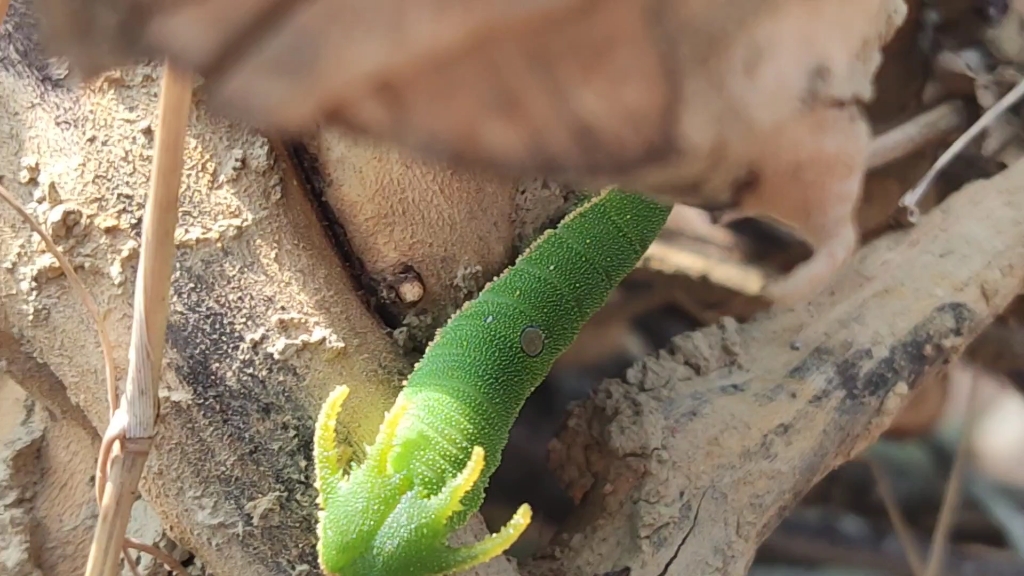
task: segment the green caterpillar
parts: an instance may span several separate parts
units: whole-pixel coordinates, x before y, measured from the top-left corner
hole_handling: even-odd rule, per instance
[[[515,264],[490,283],[475,300],[467,303],[439,332],[407,380],[392,409],[387,414],[363,462],[346,473],[349,464],[336,448],[335,425],[349,389],[340,386],[325,401],[316,426],[314,453],[319,508],[318,552],[322,570],[336,576],[416,576],[453,573],[483,563],[504,552],[521,535],[531,520],[531,508],[524,503],[504,528],[476,544],[452,549],[446,539],[481,505],[488,480],[498,465],[512,425],[526,399],[547,374],[556,358],[572,343],[585,321],[603,305],[612,290],[635,266],[667,220],[670,207],[638,195],[610,189],[587,202],[564,219],[557,228],[544,233],[521,255]]]

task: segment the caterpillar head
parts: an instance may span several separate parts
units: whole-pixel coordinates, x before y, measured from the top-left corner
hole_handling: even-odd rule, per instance
[[[339,461],[335,433],[337,417],[348,392],[347,387],[340,387],[325,400],[317,423],[314,451],[320,508],[318,553],[322,569],[329,574],[340,576],[417,576],[452,573],[488,561],[505,551],[524,531],[531,519],[531,509],[524,504],[502,530],[473,545],[453,549],[447,542],[451,529],[448,520],[456,512],[462,509],[461,500],[477,481],[484,466],[484,450],[476,446],[462,472],[450,480],[434,495],[414,486],[410,476],[394,472],[389,462],[389,454],[393,448],[398,425],[408,406],[407,400],[400,394],[392,410],[385,416],[374,445],[369,448],[365,460],[346,477],[343,463]]]

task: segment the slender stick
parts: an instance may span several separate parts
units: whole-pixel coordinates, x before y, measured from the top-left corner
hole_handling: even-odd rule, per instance
[[[113,347],[105,329],[104,316],[70,263],[46,231],[7,190],[0,186],[0,199],[4,200],[29,226],[41,239],[48,250],[55,258],[68,280],[72,288],[94,320],[97,330],[104,360],[108,398],[111,405],[111,418],[117,402],[117,392],[114,368]]]
[[[985,129],[992,125],[995,119],[1024,97],[1024,79],[990,108],[944,152],[914,187],[905,193],[898,202],[898,211],[901,211],[901,219],[910,224],[915,224],[919,216],[917,204],[937,175]]]
[[[961,131],[967,127],[968,118],[965,104],[961,101],[953,100],[939,105],[885,132],[874,137],[870,147],[868,165],[869,169],[879,167],[909,155],[931,144],[950,137],[955,133]]]
[[[1001,531],[1005,537],[1009,546],[1022,558],[1024,558],[1024,515],[1021,511],[1017,502],[1005,493],[1002,487],[975,471],[968,474],[966,482],[968,493],[972,498]]]
[[[925,576],[940,576],[948,545],[948,538],[953,526],[956,514],[960,507],[964,477],[970,458],[969,453],[975,426],[977,389],[976,378],[972,371],[969,383],[966,414],[956,448],[953,465],[943,498],[937,522],[933,532],[931,548],[927,561]]]
[[[864,458],[876,480],[876,486],[892,523],[894,530],[901,545],[909,565],[914,576],[923,576],[925,568],[925,563],[912,531],[900,508],[888,477],[880,464],[872,457]]]
[[[956,100],[946,102],[918,115],[904,123],[874,137],[870,145],[867,170],[875,169],[910,155],[928,145],[950,137],[966,128],[968,119],[965,104]],[[644,257],[643,266],[671,274],[680,274],[698,278],[704,275],[714,274],[713,282],[751,296],[758,295],[765,282],[758,271],[748,266],[734,263],[716,263],[673,242],[671,238],[663,236],[656,239]],[[700,222],[695,214],[703,211],[679,203],[673,212],[675,233],[722,246],[728,246],[734,233],[719,226]]]
[[[709,281],[721,286],[727,287],[740,293],[752,296],[760,294],[766,282],[766,278],[760,269],[741,262],[719,262],[701,254],[675,245],[663,237],[655,240],[643,256],[638,266],[670,274],[681,274],[694,278],[706,277]]]
[[[165,66],[160,93],[159,118],[150,193],[145,208],[140,260],[135,288],[134,314],[129,353],[129,368],[123,397],[117,410],[124,417],[114,419],[104,438],[118,439],[107,453],[109,460],[98,464],[104,478],[97,477],[101,499],[100,512],[86,569],[85,576],[114,576],[119,573],[118,563],[131,510],[138,493],[138,486],[155,432],[158,413],[158,390],[168,312],[170,285],[175,253],[174,232],[177,224],[178,198],[183,160],[183,150],[191,99],[192,75],[167,62]]]
[[[125,549],[131,548],[142,552],[148,554],[168,567],[175,576],[190,576],[187,570],[173,557],[168,553],[156,546],[148,544],[126,537],[125,540]]]

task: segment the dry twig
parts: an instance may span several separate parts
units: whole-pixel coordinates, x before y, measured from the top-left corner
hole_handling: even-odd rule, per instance
[[[92,317],[96,326],[100,342],[105,365],[108,399],[111,403],[111,419],[117,400],[117,391],[114,367],[113,347],[105,328],[104,314],[100,310],[70,263],[46,231],[4,187],[0,186],[0,198],[10,205],[29,226],[39,236],[50,253],[54,256],[74,291]]]
[[[671,274],[681,274],[696,278],[706,277],[710,281],[721,286],[729,288],[743,294],[752,296],[760,294],[767,280],[760,270],[750,265],[738,262],[728,262],[709,257],[695,250],[688,249],[660,239],[654,242],[641,259],[639,266]]]
[[[135,288],[134,314],[129,353],[129,369],[123,398],[104,435],[97,470],[97,492],[101,505],[85,576],[112,576],[117,574],[117,562],[123,543],[129,517],[154,434],[158,412],[158,389],[167,320],[171,277],[174,259],[174,232],[176,228],[184,142],[191,100],[192,75],[168,63],[165,68],[160,94],[159,117],[150,194],[145,208],[140,260]]]
[[[69,262],[46,231],[4,187],[0,186],[0,198],[10,205],[41,239],[48,250],[55,258],[63,272],[68,279],[74,291],[92,317],[96,326],[104,360],[107,391],[111,418],[117,401],[117,392],[113,348],[105,329],[105,320],[104,315],[100,310]],[[0,24],[5,19],[9,6],[9,0],[0,0]]]
[[[101,346],[104,362],[110,421],[114,422],[118,401],[112,343],[106,330],[105,317],[63,253],[43,227],[25,210],[24,206],[0,185],[0,198],[12,208],[40,238],[49,252],[53,255],[72,288],[94,320]],[[135,574],[139,574],[138,569],[127,553],[127,549],[135,549],[148,553],[167,565],[177,574],[187,576],[187,572],[173,557],[158,548],[125,537],[121,551],[130,570]],[[9,0],[0,0],[0,22],[2,22],[9,6]],[[106,462],[110,453],[109,444],[105,450],[102,446],[99,458],[100,463]],[[97,486],[98,504],[102,504],[101,478],[97,475]],[[105,479],[106,469],[101,472]]]
[[[113,420],[118,401],[113,353],[113,349],[105,323],[105,314],[101,311],[66,257],[46,231],[4,187],[0,186],[0,198],[12,208],[40,238],[50,253],[54,256],[74,291],[93,319],[97,329],[103,355],[111,420]],[[162,561],[177,573],[187,574],[175,559],[157,548],[126,538],[125,548],[133,548],[150,554]],[[101,446],[99,461],[104,462],[109,456],[109,447]],[[102,502],[102,494],[98,488],[103,485],[97,481],[98,504]],[[132,570],[137,571],[126,553],[125,560]]]
[[[169,567],[176,576],[190,576],[183,566],[174,558],[168,553],[156,546],[148,544],[126,537],[125,540],[125,548],[132,548],[152,556]]]
[[[869,169],[877,168],[914,153],[928,145],[940,141],[965,128],[968,120],[966,108],[963,102],[954,100],[939,105],[885,132],[874,137],[869,152],[868,165]]]
[[[839,541],[830,535],[816,532],[813,526],[803,526],[788,519],[765,540],[760,552],[761,557],[773,562],[783,562],[806,565],[838,567],[834,571],[821,571],[820,575],[856,574],[864,576],[914,576],[913,572],[901,551],[892,551],[874,542]],[[1001,554],[990,554],[968,545],[952,547],[946,564],[948,576],[1017,576],[1024,573],[1024,563],[1011,555]],[[927,545],[924,541],[918,540],[918,546]],[[844,573],[838,566],[844,567]]]
[[[93,317],[98,331],[104,358],[104,363],[107,374],[107,384],[108,394],[111,399],[111,418],[113,418],[117,400],[116,385],[112,375],[114,367],[111,346],[106,331],[103,317],[91,296],[85,288],[62,252],[58,249],[50,236],[27,212],[21,204],[4,188],[0,186],[0,198],[13,208],[26,223],[39,235],[51,254],[53,254],[65,275],[69,278],[73,289]],[[138,574],[137,568],[125,552],[125,559],[134,574]],[[101,446],[101,462],[105,459]],[[131,547],[139,548],[134,543]]]
[[[917,184],[900,198],[898,205],[898,219],[908,224],[915,224],[920,216],[916,205],[927,190],[936,176],[977,136],[986,128],[990,126],[995,119],[1020,100],[1024,95],[1024,79],[990,108],[947,149],[943,153]]]
[[[926,567],[912,531],[900,508],[888,478],[881,466],[874,458],[866,457],[865,460],[874,476],[879,494],[892,523],[894,530],[907,558],[908,563],[914,576],[922,576]]]
[[[964,475],[969,459],[969,451],[976,415],[975,402],[977,395],[977,387],[972,376],[969,384],[966,413],[956,450],[954,462],[946,487],[937,522],[933,533],[931,547],[924,576],[939,576],[942,572],[942,566],[949,538],[960,503]]]
[[[142,576],[142,575],[137,566],[127,555],[127,548],[125,548],[125,559],[132,574],[132,576]]]
[[[652,244],[641,264],[646,267],[670,274],[681,274],[696,278],[706,276],[713,282],[751,296],[758,295],[765,282],[760,271],[746,264],[726,262],[716,258],[710,258],[670,238],[659,238]],[[928,145],[946,138],[963,129],[967,121],[967,113],[964,104],[959,101],[949,101],[933,108],[888,131],[876,136],[873,140],[869,151],[868,170],[875,169],[909,155]],[[729,238],[735,238],[732,231],[710,224],[696,223],[691,216],[689,223],[679,218],[676,228],[677,236],[684,234],[689,238],[718,246],[730,246]],[[676,206],[688,210],[700,211],[695,208]]]
[[[1010,547],[1022,558],[1024,558],[1024,516],[1021,512],[1018,504],[1004,493],[1000,486],[979,474],[969,472],[966,484],[968,493],[986,514],[1000,529]]]

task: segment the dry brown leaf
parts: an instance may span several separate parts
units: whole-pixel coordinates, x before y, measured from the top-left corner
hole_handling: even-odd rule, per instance
[[[998,22],[998,23],[986,32],[984,39],[987,46],[999,60],[1016,63],[1024,63],[1024,11],[1024,2],[1017,0],[1012,0],[1009,4],[1007,12]]]
[[[539,175],[593,188],[615,184],[667,200],[703,207],[734,207],[739,215],[772,218],[812,244],[816,256],[765,291],[774,302],[790,303],[815,294],[855,250],[856,238],[853,217],[860,195],[870,132],[856,105],[873,98],[873,77],[881,61],[881,48],[907,16],[904,0],[519,0],[438,0],[361,2],[354,0],[217,0],[148,4],[138,0],[36,0],[43,12],[52,45],[87,72],[127,57],[164,55],[202,74],[213,107],[268,131],[297,133],[327,122],[352,132],[399,144],[451,165],[482,168],[515,176]]]
[[[351,0],[318,1],[224,0],[149,5],[137,0],[38,0],[54,47],[88,71],[131,57],[167,54],[203,74],[211,99],[221,110],[271,130],[305,130],[327,117],[349,129],[396,141],[433,155],[515,171],[631,182],[650,192],[665,188],[677,198],[721,204],[731,198],[734,184],[748,171],[750,145],[814,101],[860,101],[871,97],[871,77],[880,60],[879,47],[904,17],[903,3],[884,0],[733,0],[713,4],[695,0],[528,0],[516,2],[443,0],[358,2]]]

